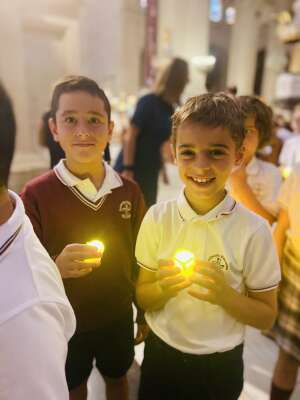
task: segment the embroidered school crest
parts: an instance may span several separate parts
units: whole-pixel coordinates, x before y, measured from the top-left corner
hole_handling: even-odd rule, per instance
[[[222,270],[228,270],[229,268],[228,264],[224,256],[222,255],[220,255],[216,254],[218,255],[213,255],[209,257],[208,261],[213,263],[216,264],[217,267]]]
[[[119,209],[122,218],[127,219],[131,218],[132,203],[129,201],[122,201],[120,204]]]

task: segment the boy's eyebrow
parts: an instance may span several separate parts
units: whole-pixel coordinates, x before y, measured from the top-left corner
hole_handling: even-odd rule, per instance
[[[90,114],[103,117],[104,116],[106,115],[103,113],[101,113],[97,111],[88,111],[87,114]],[[69,114],[78,113],[78,111],[76,110],[65,110],[62,114],[62,116],[64,116]]]
[[[229,148],[229,146],[225,144],[211,143],[213,144],[208,144],[208,147],[213,147],[227,149]],[[179,145],[179,148],[182,149],[187,148],[196,147],[196,145],[192,144],[183,144]]]

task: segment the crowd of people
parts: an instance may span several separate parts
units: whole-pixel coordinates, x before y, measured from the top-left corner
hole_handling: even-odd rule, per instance
[[[238,96],[234,93],[202,93],[181,104],[180,98],[188,79],[188,63],[176,57],[160,74],[153,92],[140,98],[130,122],[115,169],[109,163],[108,150],[114,127],[109,99],[94,80],[81,76],[67,76],[57,83],[53,92],[49,112],[42,117],[41,136],[52,150],[51,169],[26,183],[19,196],[7,187],[17,131],[12,102],[2,85],[0,93],[0,400],[35,399],[87,400],[87,382],[94,364],[104,378],[107,400],[128,400],[127,372],[134,360],[134,345],[146,341],[138,395],[140,400],[180,399],[237,400],[243,389],[243,344],[247,325],[273,335],[280,349],[270,389],[270,400],[288,400],[294,390],[300,358],[299,326],[300,304],[300,108],[296,105],[291,122],[293,131],[283,137],[281,127],[275,125],[272,108],[256,96]],[[163,167],[162,148],[169,142],[183,187],[177,199],[156,204],[158,177]],[[283,142],[282,149],[272,161],[267,161],[265,149],[275,138]],[[135,336],[132,303],[137,307],[137,327]],[[287,166],[291,174],[282,177]]]

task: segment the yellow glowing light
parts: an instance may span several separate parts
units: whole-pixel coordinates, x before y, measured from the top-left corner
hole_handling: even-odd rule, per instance
[[[292,168],[290,167],[282,167],[281,170],[281,174],[284,179],[287,179],[290,174],[292,170]]]
[[[174,257],[174,261],[176,266],[182,269],[182,273],[185,275],[190,275],[193,273],[195,261],[195,257],[194,254],[187,250],[179,250],[181,251],[177,251]]]
[[[87,245],[95,247],[100,251],[101,255],[100,257],[94,258],[89,258],[84,260],[84,263],[99,263],[99,262],[104,251],[105,247],[103,243],[104,242],[102,242],[98,240],[93,240],[86,243]]]

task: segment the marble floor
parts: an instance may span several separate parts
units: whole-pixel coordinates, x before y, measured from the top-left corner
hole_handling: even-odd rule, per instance
[[[244,353],[245,373],[245,379],[244,390],[239,400],[269,400],[268,396],[272,374],[277,355],[277,345],[269,339],[263,336],[256,330],[251,328],[247,328]],[[170,185],[165,185],[160,181],[158,201],[162,201],[169,198],[174,198],[180,189],[181,185],[178,179],[176,170],[173,166],[169,165],[168,170]],[[136,396],[139,376],[139,366],[143,357],[143,345],[136,346],[136,361],[132,367],[129,374],[130,392],[130,400],[135,400]],[[103,387],[103,382],[98,372],[94,368],[89,381],[89,395],[88,400],[104,400],[105,398]],[[300,400],[300,375],[297,388],[291,400]]]

